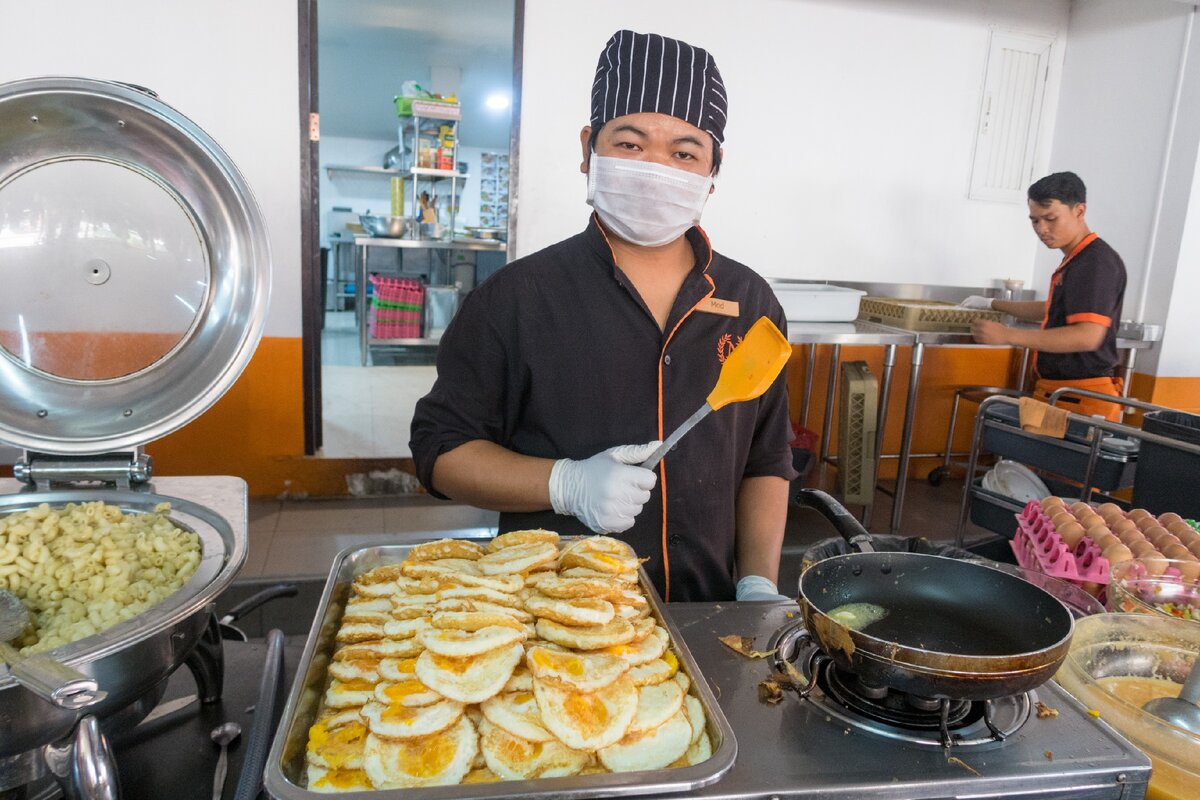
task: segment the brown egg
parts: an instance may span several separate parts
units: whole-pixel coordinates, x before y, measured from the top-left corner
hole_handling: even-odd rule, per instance
[[[1144,536],[1161,550],[1164,543],[1168,543],[1179,540],[1175,536],[1165,529],[1158,526],[1147,529],[1143,531]]]
[[[1080,518],[1086,514],[1094,513],[1092,507],[1087,503],[1080,501],[1076,501],[1070,505],[1070,511],[1078,518]]]
[[[1110,545],[1103,550],[1103,557],[1109,562],[1110,566],[1133,558],[1133,553],[1129,548],[1119,542]]]
[[[1048,512],[1052,512],[1052,509],[1063,508],[1064,504],[1063,500],[1059,497],[1051,495],[1041,500],[1041,507]]]
[[[1108,502],[1097,507],[1097,512],[1103,515],[1115,512],[1118,516],[1123,516],[1124,514],[1121,508],[1115,503]]]
[[[1080,584],[1080,588],[1094,597],[1099,595],[1102,588],[1103,588],[1101,584],[1094,582],[1084,582]]]
[[[1135,524],[1144,518],[1153,516],[1149,512],[1142,508],[1134,508],[1126,515],[1128,519],[1134,522]]]
[[[1145,532],[1152,528],[1159,528],[1157,520],[1151,516],[1139,518],[1136,523],[1139,529]]]
[[[1068,522],[1061,526],[1056,526],[1056,531],[1066,544],[1069,549],[1073,551],[1076,546],[1081,540],[1085,538],[1085,530],[1078,522]]]
[[[1136,531],[1140,532],[1135,523],[1127,519],[1122,518],[1113,523],[1112,526],[1113,531],[1119,535],[1125,531]]]
[[[1123,531],[1119,536],[1120,541],[1128,546],[1132,547],[1135,542],[1148,542],[1140,532],[1135,529],[1131,531]]]
[[[1181,516],[1174,512],[1167,512],[1158,517],[1159,524],[1169,528],[1171,523],[1176,522],[1184,522]]]
[[[1190,552],[1194,555],[1200,558],[1200,539],[1197,539],[1187,545]]]
[[[1138,560],[1141,561],[1145,568],[1148,576],[1155,577],[1162,575],[1168,566],[1167,560],[1160,555],[1148,555],[1146,556],[1139,556]]]
[[[1190,544],[1190,542],[1200,537],[1200,533],[1198,533],[1190,526],[1184,522],[1180,521],[1170,523],[1166,526],[1168,530],[1186,544]]]
[[[1163,555],[1169,559],[1178,560],[1194,560],[1195,558],[1185,546],[1179,543],[1171,543],[1159,549]]]
[[[1144,539],[1134,542],[1128,545],[1135,556],[1139,558],[1149,555],[1157,555],[1159,551],[1147,540]]]
[[[1053,514],[1051,517],[1051,522],[1056,528],[1060,528],[1064,525],[1069,524],[1077,524],[1073,515],[1069,512],[1064,510]]]
[[[1106,531],[1098,535],[1090,537],[1097,547],[1102,551],[1114,544],[1122,544],[1118,537]]]
[[[1200,576],[1200,561],[1181,561],[1176,566],[1180,573],[1181,579],[1190,583],[1195,582]]]

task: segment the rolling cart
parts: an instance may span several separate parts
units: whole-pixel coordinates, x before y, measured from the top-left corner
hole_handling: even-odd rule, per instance
[[[974,478],[981,453],[993,453],[1044,471],[1050,489],[1064,495],[1078,493],[1081,500],[1088,502],[1097,492],[1106,499],[1128,508],[1129,503],[1102,493],[1133,487],[1137,496],[1139,444],[1144,443],[1195,459],[1200,457],[1200,444],[1179,440],[1123,424],[1068,412],[1068,430],[1065,438],[1058,439],[1022,430],[1019,425],[1019,398],[996,395],[983,400],[976,415],[976,425],[967,467],[969,479],[965,484],[955,536],[955,545],[963,546],[964,530],[967,519],[1007,540],[1012,538],[1017,527],[1015,516],[1024,506],[1023,502],[984,488],[981,479]],[[1173,411],[1162,406],[1128,398],[1116,398],[1080,389],[1063,388],[1054,392],[1049,399],[1052,406],[1065,394],[1104,400],[1147,412]],[[1192,491],[1200,490],[1200,468],[1196,468],[1191,486]]]

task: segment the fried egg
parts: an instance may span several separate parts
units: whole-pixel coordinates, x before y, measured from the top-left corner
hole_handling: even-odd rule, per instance
[[[531,529],[529,530],[513,531],[498,535],[489,542],[486,548],[490,553],[512,546],[546,542],[557,546],[560,538],[558,533],[542,529]]]
[[[431,628],[420,633],[419,638],[426,649],[439,655],[455,657],[475,656],[522,641],[526,638],[525,633],[508,627],[491,626],[475,631],[469,631],[438,629]]]
[[[329,664],[328,671],[333,678],[343,682],[358,680],[375,683],[381,679],[378,671],[380,659],[371,657],[367,658],[334,660]]]
[[[368,736],[365,748],[364,770],[376,788],[385,789],[458,784],[469,771],[478,749],[478,736],[470,721],[461,714],[454,723],[440,732],[425,736],[394,740],[384,738],[373,733]]]
[[[586,598],[604,599],[610,602],[621,598],[621,588],[601,577],[582,578],[578,577],[571,578],[551,573],[536,573],[529,576],[529,585],[548,597],[567,599]]]
[[[566,579],[600,580],[611,581],[616,581],[622,584],[635,584],[639,581],[636,566],[628,572],[610,573],[596,570],[586,567],[571,567],[560,570],[559,577]]]
[[[413,707],[427,706],[444,699],[442,695],[432,690],[415,677],[400,681],[380,683],[376,685],[374,692],[374,698],[377,702],[387,705],[397,705]]]
[[[347,602],[343,615],[343,621],[350,619],[356,619],[365,615],[387,614],[391,611],[392,605],[388,597],[354,597]]]
[[[531,742],[543,742],[553,740],[554,736],[542,724],[540,710],[537,705],[533,692],[529,691],[503,692],[483,702],[480,706],[483,715],[488,721],[515,736]]]
[[[416,656],[407,658],[387,658],[379,660],[378,671],[381,680],[396,683],[409,680],[415,677]]]
[[[685,694],[689,693],[691,685],[690,677],[681,670],[679,670],[672,676],[672,680],[679,684]]]
[[[539,619],[536,624],[536,631],[541,638],[553,643],[580,650],[595,650],[627,643],[633,640],[636,634],[634,626],[626,620],[615,618],[606,625],[588,627],[566,626],[548,619]]]
[[[358,769],[362,767],[364,742],[368,731],[357,709],[352,709],[343,712],[325,716],[309,727],[309,738],[305,756],[307,763],[328,769]]]
[[[390,640],[401,640],[415,637],[422,632],[431,628],[430,617],[417,617],[412,619],[389,619],[382,627],[384,635]]]
[[[381,639],[348,644],[340,648],[334,653],[334,660],[370,658],[402,658],[416,656],[424,649],[419,640],[415,638],[399,640]]]
[[[703,707],[698,698],[690,694],[684,695],[684,709],[687,716],[692,727],[692,737],[691,742],[693,745],[705,734],[706,728],[706,718]]]
[[[393,604],[390,614],[390,618],[398,620],[406,620],[415,619],[423,617],[430,617],[437,609],[437,605],[430,603],[413,603],[411,604],[402,602]]]
[[[440,694],[463,703],[479,703],[493,696],[502,690],[525,652],[519,641],[477,655],[462,657],[447,656],[428,650],[417,659],[416,672],[419,681]]]
[[[526,629],[525,625],[515,617],[503,611],[485,611],[466,610],[462,611],[439,611],[433,615],[431,621],[434,628],[450,630],[477,631],[487,627],[495,626],[512,628],[525,633]]]
[[[473,768],[460,782],[464,785],[482,784],[498,782],[501,779],[486,766]]]
[[[631,605],[619,604],[614,604],[615,616],[632,622],[638,619],[644,618],[650,614],[650,609],[648,605],[639,607]]]
[[[560,777],[576,774],[592,760],[589,753],[569,748],[555,739],[536,742],[526,740],[516,736],[485,719],[480,726],[480,745],[489,768],[503,780],[521,780],[545,777]]]
[[[522,623],[528,623],[533,621],[533,615],[521,608],[493,603],[487,601],[462,598],[448,598],[439,600],[435,608],[437,611],[460,612],[477,612],[495,614],[504,614]]]
[[[628,735],[615,744],[598,750],[597,756],[606,767],[614,772],[628,772],[661,769],[668,766],[685,755],[691,743],[692,727],[685,714],[680,710],[660,726],[644,732]]]
[[[635,639],[627,643],[602,648],[599,652],[619,657],[623,659],[633,666],[644,664],[658,659],[665,654],[668,639],[657,635],[649,635],[639,640]],[[647,620],[653,624],[653,620]]]
[[[558,556],[557,546],[549,541],[509,546],[492,552],[479,559],[478,564],[480,571],[485,575],[512,575],[528,572],[554,561]]]
[[[637,688],[624,676],[593,693],[576,692],[559,688],[534,679],[534,696],[541,713],[543,725],[562,742],[573,749],[591,751],[614,744],[623,738],[636,713],[638,703]]]
[[[668,650],[663,656],[632,667],[628,673],[631,681],[638,686],[653,685],[668,680],[674,675],[677,668],[677,662]],[[671,656],[670,660],[666,656]]]
[[[358,643],[385,638],[384,627],[386,623],[382,620],[371,622],[353,622],[345,623],[339,627],[335,639],[338,643],[347,644]]]
[[[707,732],[702,732],[701,736],[690,745],[684,756],[687,765],[695,765],[707,760],[712,757],[712,747],[711,740]]]
[[[526,664],[535,679],[566,689],[582,692],[592,692],[610,684],[629,670],[631,664],[620,657],[601,653],[579,653],[548,648],[534,645],[526,654]]]
[[[423,737],[445,730],[458,721],[464,711],[463,704],[448,699],[424,706],[383,705],[373,698],[363,706],[362,714],[371,733],[388,739]]]
[[[532,692],[533,688],[532,675],[524,665],[520,662],[514,670],[512,675],[506,683],[502,691],[506,693],[517,692]]]
[[[657,728],[679,712],[684,703],[684,695],[679,685],[672,681],[638,687],[638,705],[636,714],[627,734],[638,734]],[[688,745],[692,738],[689,718],[689,726]]]
[[[475,560],[481,557],[487,551],[480,545],[469,540],[448,538],[419,544],[411,548],[407,556],[407,560],[417,562],[423,562],[453,559]]]
[[[479,586],[458,586],[442,589],[437,592],[438,601],[457,599],[478,601],[516,608],[521,608],[521,601],[513,594]]]
[[[334,678],[325,692],[325,705],[330,708],[341,709],[352,707],[362,706],[373,698],[375,682],[357,679],[343,682]]]
[[[340,793],[369,790],[374,788],[365,771],[361,769],[347,768],[330,769],[308,763],[306,771],[306,788],[313,793]]]
[[[577,598],[573,599],[553,598],[538,592],[533,592],[525,599],[525,609],[537,617],[546,618],[565,625],[576,626],[594,626],[607,624],[614,618],[615,612],[611,602],[598,598]]]

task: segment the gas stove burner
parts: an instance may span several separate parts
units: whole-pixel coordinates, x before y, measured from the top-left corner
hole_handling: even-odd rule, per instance
[[[1032,692],[992,700],[978,701],[921,697],[888,688],[866,684],[854,674],[839,667],[812,639],[800,622],[777,631],[770,644],[777,669],[783,668],[782,660],[798,665],[808,684],[797,692],[803,700],[814,703],[831,717],[860,731],[925,747],[951,748],[1000,745],[1029,719],[1035,696]]]
[[[818,684],[830,699],[866,717],[903,728],[919,730],[940,730],[944,725],[952,730],[974,722],[981,710],[969,701],[919,697],[883,687],[873,687],[862,684],[858,677],[831,664],[823,669],[819,669]],[[946,721],[942,720],[942,706],[947,705]]]

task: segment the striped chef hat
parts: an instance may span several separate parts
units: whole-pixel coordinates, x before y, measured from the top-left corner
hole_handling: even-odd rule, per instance
[[[725,88],[714,60],[707,51],[678,40],[659,35],[620,30],[609,39],[599,59],[592,91],[591,126],[595,129],[610,120],[623,115],[645,112],[661,113],[679,118],[710,134],[718,144],[722,143],[727,111]]]

